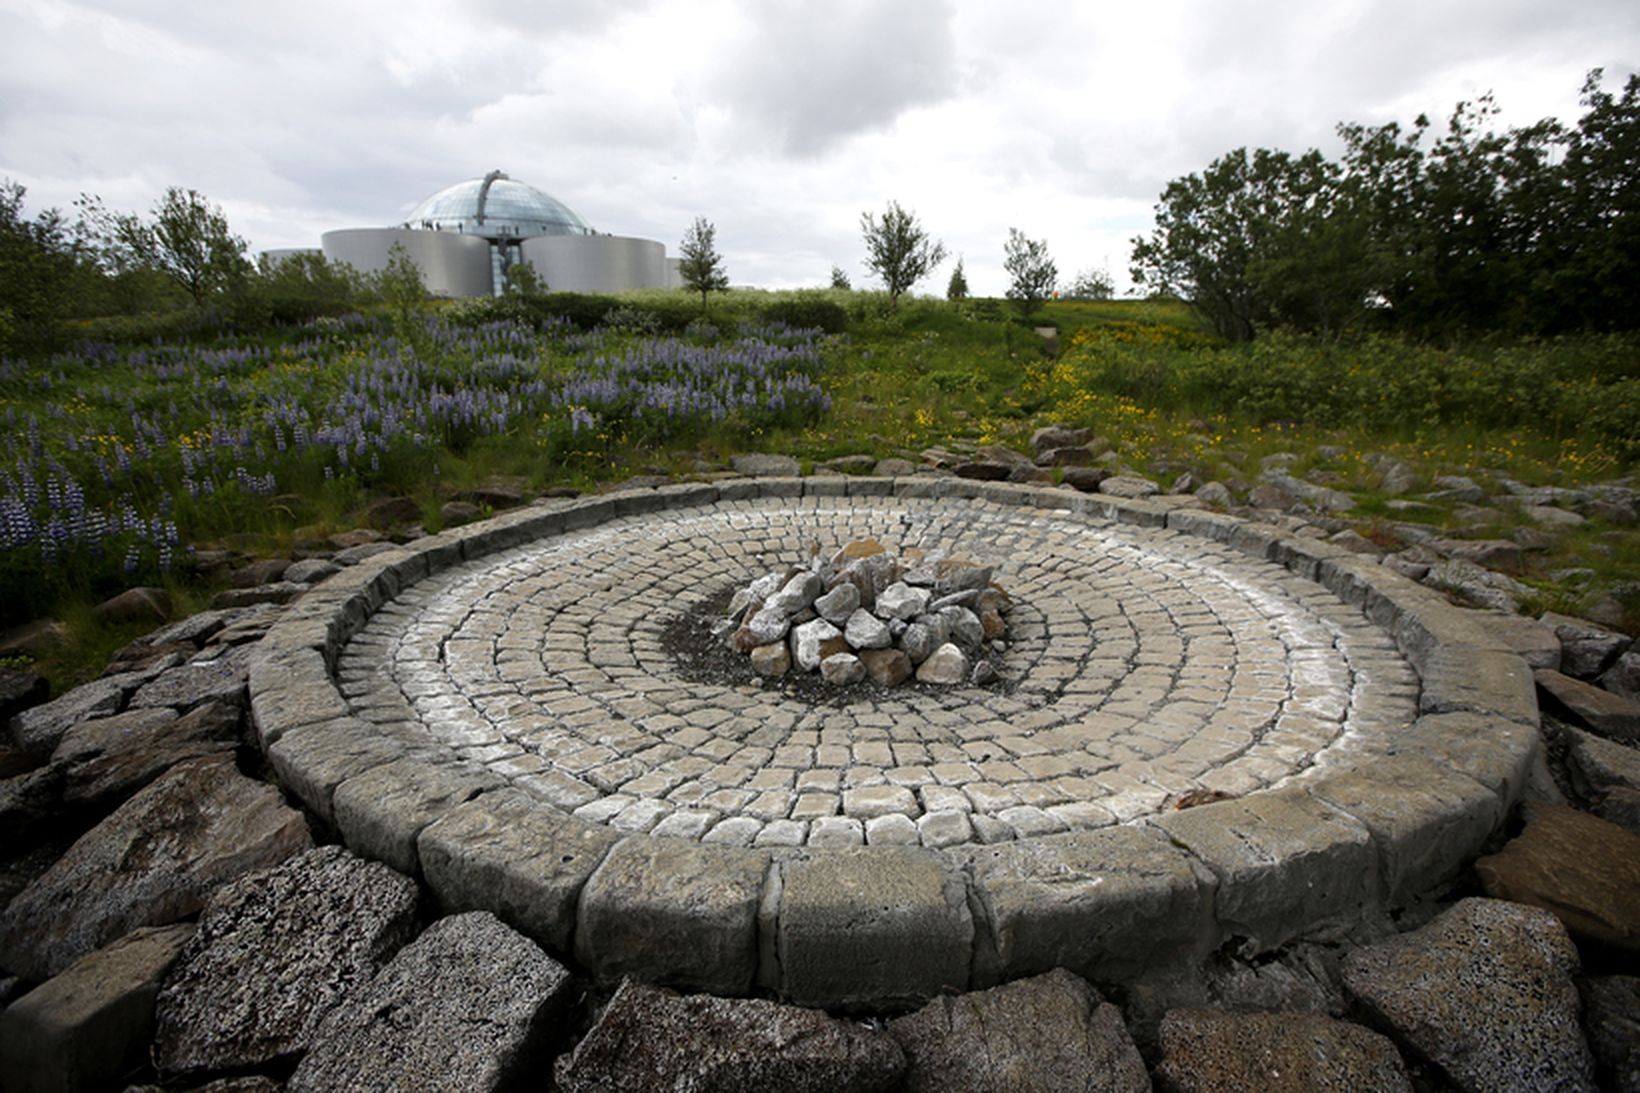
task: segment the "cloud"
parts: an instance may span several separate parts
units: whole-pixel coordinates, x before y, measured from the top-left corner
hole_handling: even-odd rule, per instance
[[[748,6],[744,20],[717,54],[723,73],[706,88],[709,95],[785,152],[805,158],[820,154],[850,136],[881,129],[910,108],[939,102],[956,91],[958,79],[948,0],[908,0],[886,5],[864,0],[772,0]]]

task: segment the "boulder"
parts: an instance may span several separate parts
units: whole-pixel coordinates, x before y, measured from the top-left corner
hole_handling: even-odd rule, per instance
[[[1199,500],[1206,504],[1219,509],[1227,509],[1233,507],[1236,503],[1235,497],[1227,485],[1218,481],[1210,481],[1199,488],[1194,495]]]
[[[892,638],[887,625],[870,611],[860,608],[850,615],[844,628],[844,636],[850,647],[856,650],[880,649],[889,647],[892,643]]]
[[[0,830],[6,833],[5,857],[12,857],[33,845],[61,820],[64,783],[63,771],[50,764],[36,767],[0,780]]]
[[[327,560],[319,558],[311,558],[293,563],[284,571],[284,579],[288,582],[307,585],[320,583],[339,572],[341,567]]]
[[[384,528],[392,526],[419,522],[422,517],[420,504],[413,498],[406,496],[379,499],[367,506],[359,513],[359,522],[371,528]]]
[[[88,955],[0,1012],[0,1087],[15,1093],[30,1093],[110,1086],[144,1062],[153,1030],[155,997],[162,979],[195,929],[190,923],[163,927],[141,928]]]
[[[1533,594],[1533,590],[1503,574],[1493,572],[1471,561],[1460,559],[1449,559],[1430,566],[1422,582],[1448,594],[1461,601],[1511,614],[1515,612],[1520,601]]]
[[[766,678],[778,678],[785,675],[791,669],[792,659],[787,643],[783,641],[774,642],[752,648],[749,655],[752,668],[759,675]]]
[[[844,582],[837,585],[816,599],[813,605],[820,618],[837,626],[843,626],[856,609],[861,605],[859,589],[851,583]]]
[[[18,746],[26,751],[49,754],[69,729],[81,721],[113,714],[121,708],[127,695],[152,675],[145,672],[127,672],[101,678],[79,686],[46,703],[24,710],[11,719],[11,732]]]
[[[800,466],[798,460],[789,456],[767,453],[741,453],[731,457],[731,465],[738,474],[757,477],[790,477],[800,474]]]
[[[1061,1090],[1145,1092],[1151,1088],[1144,1064],[1116,1006],[1104,1001],[1095,989],[1074,973],[1058,970],[983,991],[936,998],[914,1014],[891,1021],[888,1030],[906,1054],[908,1067],[903,1088],[909,1093],[969,1093],[1004,1089],[1021,1093],[1056,1093]]]
[[[793,661],[801,671],[809,672],[817,670],[824,657],[846,650],[842,647],[843,633],[839,629],[823,619],[815,619],[792,629],[790,641]]]
[[[174,765],[197,757],[234,751],[240,736],[241,715],[238,709],[216,702],[207,702],[181,717],[170,708],[133,709],[110,717],[83,722],[66,734],[51,758],[64,774],[64,801],[70,805],[96,807],[117,802],[137,791]]]
[[[1592,1063],[1578,1020],[1579,1000],[1573,977],[1578,967],[1577,951],[1556,918],[1545,911],[1496,900],[1465,898],[1420,929],[1350,952],[1341,968],[1345,989],[1373,1023],[1438,1069],[1459,1089],[1476,1093],[1525,1093],[1547,1089],[1594,1090]]]
[[[0,726],[6,725],[15,714],[45,702],[49,696],[49,684],[43,676],[31,670],[0,667]]]
[[[231,585],[236,588],[250,588],[283,580],[292,563],[289,559],[275,558],[254,560],[235,570],[231,578]]]
[[[1566,760],[1567,770],[1575,789],[1585,797],[1598,801],[1613,790],[1640,792],[1640,748],[1630,747],[1567,726],[1562,730],[1567,744]]]
[[[621,1090],[781,1090],[796,1093],[864,1093],[897,1089],[906,1065],[903,1053],[892,1037],[869,1026],[827,1016],[824,1012],[758,1000],[679,995],[625,980],[572,1054],[558,1058],[553,1076],[563,1093]]]
[[[1485,489],[1468,477],[1452,475],[1436,476],[1433,482],[1435,489],[1423,496],[1429,499],[1473,504],[1482,500],[1486,497]]]
[[[866,667],[857,656],[844,652],[825,657],[820,664],[821,675],[826,683],[838,686],[846,686],[864,681],[867,675]]]
[[[70,634],[67,624],[57,619],[47,617],[22,624],[0,633],[0,658],[23,656],[38,658],[46,656],[60,648],[68,642]]]
[[[112,625],[144,624],[155,625],[168,621],[172,611],[171,597],[165,589],[156,587],[139,587],[129,589],[99,603],[93,609],[93,613],[100,622]]]
[[[1640,700],[1640,651],[1632,648],[1620,655],[1598,680],[1599,685],[1604,689],[1627,698]]]
[[[171,1074],[256,1067],[306,1051],[326,1014],[361,987],[414,935],[418,891],[414,882],[379,863],[365,861],[336,845],[321,847],[266,870],[248,874],[216,891],[203,911],[197,931],[165,981],[158,997],[154,1059],[160,1071]]]
[[[908,621],[927,610],[930,600],[930,594],[927,588],[913,587],[902,581],[893,584],[882,590],[875,602],[875,613],[883,619],[896,619]]]
[[[1039,454],[1056,449],[1071,447],[1081,447],[1091,453],[1093,449],[1086,447],[1093,438],[1093,429],[1062,424],[1051,424],[1039,428],[1033,432],[1031,439],[1032,452]]]
[[[1477,859],[1474,869],[1488,895],[1552,911],[1574,936],[1631,953],[1640,953],[1640,901],[1634,897],[1640,890],[1640,837],[1614,824],[1563,805],[1533,803],[1526,808],[1527,823],[1521,835],[1509,841],[1499,853]]]
[[[1437,539],[1427,545],[1452,559],[1469,562],[1487,568],[1518,568],[1523,560],[1522,546],[1514,541],[1501,540]]]
[[[0,918],[0,965],[33,980],[53,976],[83,956],[138,927],[172,923],[198,912],[213,889],[249,871],[277,863],[313,845],[303,816],[285,805],[277,788],[239,775],[229,755],[193,759],[170,769],[73,844],[66,854],[14,899]]]
[[[1561,642],[1553,627],[1528,617],[1499,611],[1486,611],[1476,615],[1475,619],[1493,636],[1499,639],[1523,658],[1530,668],[1560,670],[1562,654]]]
[[[923,660],[916,671],[916,677],[919,682],[943,685],[959,684],[966,681],[970,667],[968,659],[957,645],[948,642],[938,647]]]
[[[1094,462],[1094,453],[1085,446],[1064,446],[1039,451],[1034,458],[1035,466],[1042,467],[1088,466]]]
[[[1102,482],[1111,476],[1112,472],[1108,468],[1098,467],[1068,466],[1063,469],[1061,482],[1081,492],[1088,493],[1097,493]]]
[[[1138,499],[1153,496],[1161,492],[1159,484],[1151,480],[1133,475],[1116,474],[1106,478],[1099,483],[1099,492],[1121,498]]]
[[[1005,481],[1009,479],[1012,468],[1010,464],[992,462],[967,461],[956,464],[954,472],[959,478],[982,481]]]
[[[912,674],[912,663],[908,654],[901,649],[867,650],[859,655],[860,662],[864,665],[867,677],[875,684],[885,687],[894,687],[905,681]]]
[[[1619,1093],[1640,1093],[1640,977],[1615,976],[1589,977],[1580,982],[1580,992],[1584,1006],[1584,1025],[1603,1088]]]
[[[1540,694],[1546,699],[1545,705],[1562,710],[1577,722],[1588,726],[1604,736],[1615,739],[1640,740],[1640,700],[1630,699],[1556,671],[1541,668],[1533,673]]]
[[[530,941],[484,911],[441,918],[395,956],[370,982],[336,1005],[319,1025],[310,1048],[287,1084],[288,1092],[401,1088],[409,1084],[428,1089],[487,1091],[521,1085],[542,1055],[542,1048],[568,1003],[572,984],[569,972]]]
[[[1542,615],[1538,621],[1552,628],[1561,641],[1563,653],[1560,670],[1577,679],[1592,680],[1604,673],[1633,642],[1627,636],[1586,620],[1549,612]]]
[[[1271,1093],[1306,1093],[1331,1090],[1340,1093],[1411,1093],[1412,1086],[1405,1066],[1393,1043],[1387,1037],[1355,1024],[1314,1013],[1234,1013],[1205,1009],[1177,1009],[1167,1012],[1160,1027],[1161,1060],[1156,1072],[1159,1086],[1173,1093],[1215,1093],[1222,1090],[1256,1090]]]

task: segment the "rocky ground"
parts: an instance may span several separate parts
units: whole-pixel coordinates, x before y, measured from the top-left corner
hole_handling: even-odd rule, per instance
[[[1535,786],[1503,843],[1448,890],[1349,935],[1295,941],[1274,952],[1221,951],[1191,976],[1092,985],[1063,970],[982,991],[938,997],[910,1013],[832,1014],[762,1000],[680,995],[634,982],[599,983],[487,913],[445,914],[418,880],[341,849],[321,818],[294,810],[273,780],[247,724],[246,665],[254,643],[301,592],[377,549],[372,531],[303,546],[301,559],[221,560],[237,577],[213,611],[169,622],[161,596],[139,590],[104,608],[113,617],[154,619],[158,628],[119,653],[102,678],[50,700],[26,670],[5,673],[0,695],[11,736],[0,767],[0,1088],[22,1090],[144,1087],[209,1090],[552,1087],[583,1089],[1640,1089],[1640,656],[1616,601],[1583,617],[1513,614],[1524,597],[1505,573],[1521,542],[1437,536],[1388,548],[1345,524],[1350,496],[1270,466],[1251,487],[1172,482],[1164,489],[1350,545],[1471,605],[1535,668],[1554,783]],[[1137,497],[1165,492],[1161,483],[1095,463],[1087,436],[1039,433],[1036,456],[929,453],[920,472],[1008,479],[1056,470],[1073,487]],[[1425,493],[1458,490],[1480,502],[1634,519],[1635,492],[1622,484],[1551,495],[1432,481]],[[783,457],[742,457],[739,473],[793,473]]]

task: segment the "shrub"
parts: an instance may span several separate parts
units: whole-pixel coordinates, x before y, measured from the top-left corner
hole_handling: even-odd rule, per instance
[[[769,323],[782,323],[794,329],[815,329],[827,334],[845,333],[848,323],[848,313],[840,304],[820,294],[800,294],[772,300],[762,306],[759,311],[760,318]]]

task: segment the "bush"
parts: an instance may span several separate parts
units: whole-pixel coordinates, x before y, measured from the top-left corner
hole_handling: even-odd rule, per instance
[[[773,300],[760,307],[759,315],[766,322],[783,324],[794,329],[815,329],[827,334],[844,334],[848,325],[848,313],[840,304],[819,294],[799,294]]]

